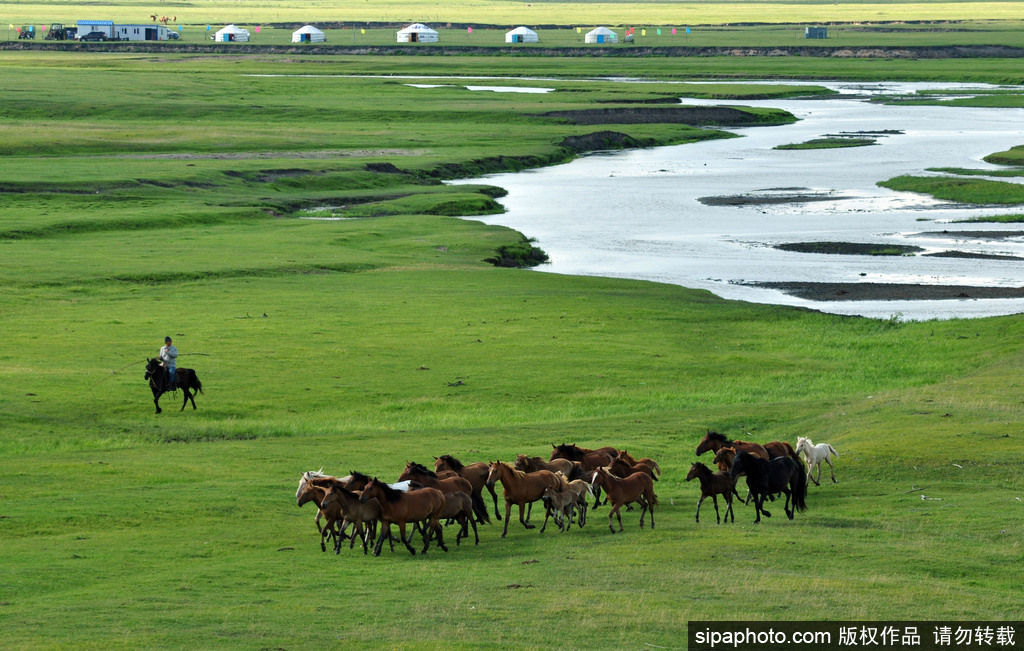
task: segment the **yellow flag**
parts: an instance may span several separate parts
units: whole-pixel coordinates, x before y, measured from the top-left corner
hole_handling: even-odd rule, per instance
[[[642,36],[646,36],[646,29],[644,28],[642,28],[642,33],[641,31]]]
[[[365,29],[361,29],[360,32],[361,30],[361,34],[365,34]]]
[[[581,33],[581,28],[579,27],[576,28],[577,33]]]

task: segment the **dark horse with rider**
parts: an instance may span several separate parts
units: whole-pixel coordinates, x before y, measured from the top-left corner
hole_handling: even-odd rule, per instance
[[[197,409],[193,396],[203,392],[202,384],[193,369],[176,367],[177,349],[172,344],[171,337],[165,337],[165,345],[161,350],[158,358],[148,358],[144,379],[148,380],[153,394],[157,414],[163,412],[159,404],[159,400],[163,393],[174,391],[181,389],[184,393],[184,399],[180,412],[191,401],[193,409]]]

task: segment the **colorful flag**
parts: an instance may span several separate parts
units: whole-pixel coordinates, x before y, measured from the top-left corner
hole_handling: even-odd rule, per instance
[[[646,36],[646,29],[644,28],[642,28],[641,32],[641,36]]]
[[[211,27],[209,24],[206,28],[206,31],[210,31]]]
[[[690,34],[691,30],[690,27],[686,27],[686,34]]]
[[[255,32],[258,33],[260,32],[260,28],[258,25],[255,29]]]
[[[577,26],[576,31],[578,34],[581,33],[581,29],[582,28],[578,27]]]
[[[183,31],[183,28],[180,24],[178,27],[178,31],[181,32]]]
[[[662,28],[657,28],[656,33],[656,34],[660,36],[662,32],[661,29]]]
[[[470,34],[473,32],[473,28],[472,27],[468,27],[467,29],[467,33]]]
[[[361,29],[360,32],[361,34],[365,35],[366,32],[365,29]]]
[[[671,34],[674,36],[675,34],[676,36],[676,28],[672,28]]]

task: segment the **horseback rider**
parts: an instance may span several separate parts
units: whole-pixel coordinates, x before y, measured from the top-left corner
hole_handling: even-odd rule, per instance
[[[159,356],[162,366],[167,370],[168,386],[170,390],[176,389],[175,379],[176,365],[176,361],[178,354],[178,350],[172,343],[172,337],[166,336],[164,345],[160,350]]]

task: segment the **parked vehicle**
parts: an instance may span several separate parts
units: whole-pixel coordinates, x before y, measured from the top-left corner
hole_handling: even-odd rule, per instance
[[[178,32],[172,31],[168,31],[167,35],[167,39],[170,40],[177,40],[180,38],[180,34]]]
[[[55,23],[50,25],[49,29],[45,35],[45,40],[67,40],[74,39],[77,29],[76,27],[66,27],[62,24]]]
[[[104,32],[96,31],[87,33],[79,38],[80,41],[105,41],[109,40],[107,36]]]
[[[18,32],[18,39],[35,39],[36,34],[34,26],[22,26]]]

